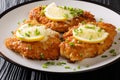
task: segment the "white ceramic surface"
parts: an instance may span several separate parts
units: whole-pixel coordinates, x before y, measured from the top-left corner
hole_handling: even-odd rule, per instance
[[[6,46],[4,44],[4,40],[12,35],[11,32],[17,28],[17,24],[20,20],[21,23],[23,20],[28,18],[28,14],[31,9],[39,5],[44,5],[48,4],[52,2],[54,2],[58,5],[65,6],[70,6],[83,9],[84,10],[90,11],[91,13],[95,15],[96,20],[100,20],[98,19],[103,18],[103,21],[109,23],[113,24],[114,25],[118,28],[120,27],[120,15],[119,15],[113,11],[109,9],[96,4],[91,3],[82,1],[62,0],[51,0],[47,1],[39,1],[27,4],[14,9],[10,11],[6,14],[0,19],[0,52],[2,52],[4,56],[5,56],[16,63],[23,66],[33,69],[42,71],[55,72],[74,72],[79,72],[88,70],[95,69],[97,68],[108,64],[111,63],[116,60],[120,57],[120,39],[119,41],[120,36],[120,32],[118,31],[117,31],[118,33],[115,38],[115,41],[113,42],[117,42],[117,44],[113,44],[110,48],[109,50],[105,51],[104,55],[105,55],[109,56],[105,58],[101,58],[101,55],[94,58],[88,58],[78,62],[74,63],[68,63],[66,59],[61,58],[58,60],[52,61],[56,63],[62,61],[67,63],[66,65],[60,66],[54,65],[50,66],[47,68],[42,68],[42,64],[46,62],[47,61],[32,60],[24,58],[18,54],[17,54],[10,50],[6,48]],[[115,50],[117,54],[116,56],[110,56],[112,55],[108,52],[112,49],[116,49]],[[65,69],[65,66],[70,66],[70,69]],[[80,69],[76,68],[79,66],[80,66]],[[88,66],[89,64],[89,68]]]

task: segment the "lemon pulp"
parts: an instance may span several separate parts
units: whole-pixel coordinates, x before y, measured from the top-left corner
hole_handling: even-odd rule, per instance
[[[91,43],[100,43],[103,42],[108,36],[110,34],[103,29],[98,26],[91,24],[84,24],[83,26],[81,23],[77,29],[73,29],[72,33],[73,33],[74,38],[75,38],[81,41]]]

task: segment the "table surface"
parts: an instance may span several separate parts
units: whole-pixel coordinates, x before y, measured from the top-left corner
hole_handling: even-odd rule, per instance
[[[120,71],[120,61],[117,62],[113,64],[97,70],[83,73],[69,74],[59,74],[49,73],[34,71],[26,68],[20,67],[18,67],[18,66],[7,61],[2,58],[0,58],[0,80],[74,80],[72,79],[77,80],[85,80],[89,79],[93,80],[98,79],[105,79],[120,80],[120,75],[119,77]],[[33,0],[0,0],[0,13],[1,13],[7,9],[11,7],[19,4],[24,2],[31,1]],[[112,9],[116,9],[120,15],[120,7],[119,3],[120,5],[120,0],[84,0],[87,1],[94,2],[99,4],[103,4],[112,8]]]

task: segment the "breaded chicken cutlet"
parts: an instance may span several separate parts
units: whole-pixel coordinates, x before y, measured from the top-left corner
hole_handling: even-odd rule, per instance
[[[79,14],[73,18],[69,20],[61,21],[57,21],[51,20],[46,17],[44,13],[45,6],[40,6],[38,7],[37,7],[33,9],[29,12],[29,18],[31,21],[34,20],[38,22],[38,24],[43,24],[52,29],[53,30],[60,32],[64,32],[68,31],[68,29],[79,24],[80,22],[84,21],[88,22],[92,22],[96,21],[94,17],[94,15],[93,15],[89,12],[81,10],[79,10],[81,11],[77,13]],[[75,9],[73,8],[72,8],[73,10]],[[77,11],[73,11],[76,12],[77,12]]]
[[[84,60],[82,59],[87,58],[91,58],[99,55],[103,53],[108,49],[109,49],[113,42],[114,38],[116,34],[115,28],[116,30],[115,26],[114,26],[111,24],[100,22],[93,22],[89,24],[95,25],[101,27],[99,28],[102,28],[97,31],[100,32],[100,30],[103,29],[109,34],[105,40],[100,43],[90,43],[82,41],[77,39],[73,36],[73,32],[71,32],[79,27],[77,26],[76,26],[68,31],[69,32],[66,32],[63,36],[65,40],[66,41],[63,41],[60,45],[60,52],[61,56],[62,56],[68,59],[72,62]],[[88,28],[93,29],[95,29],[88,26],[86,26]],[[81,32],[83,31],[81,30],[80,30]],[[92,40],[92,37],[91,38]]]
[[[60,44],[59,33],[56,32],[50,29],[43,27],[39,26],[37,26],[36,31],[35,29],[35,33],[42,35],[44,34],[44,38],[41,40],[40,41],[36,39],[38,41],[28,41],[30,40],[23,41],[17,37],[16,38],[16,34],[17,32],[15,31],[12,37],[6,39],[5,42],[6,47],[18,53],[24,57],[32,59],[47,60],[54,60],[58,59],[60,54],[59,53],[59,47],[58,45]],[[24,35],[28,36],[29,39],[30,36],[30,31],[28,31],[29,33],[28,35],[27,33]],[[38,32],[37,28],[39,29],[39,27],[41,27],[42,31],[41,29],[41,32]],[[18,30],[19,32],[21,31],[19,30]],[[42,32],[43,30],[45,32]],[[31,29],[27,29],[29,30]],[[34,38],[33,40],[35,40]],[[33,30],[32,31],[33,33]]]

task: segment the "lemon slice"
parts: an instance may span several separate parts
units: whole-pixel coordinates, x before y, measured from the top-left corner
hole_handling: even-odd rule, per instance
[[[66,10],[62,8],[58,7],[57,6],[54,2],[50,4],[45,8],[45,16],[49,19],[57,21],[62,21],[73,18],[73,16],[71,15],[69,10]]]
[[[29,42],[39,41],[43,39],[44,37],[45,36],[41,35],[41,28],[38,26],[30,26],[29,24],[25,24],[23,25],[17,29],[16,34],[16,36],[19,40]]]
[[[108,33],[103,29],[95,25],[91,24],[86,24],[82,25],[82,23],[78,28],[73,30],[72,33],[73,31],[73,36],[77,39],[84,42],[93,43],[101,43],[102,42],[108,37],[109,33]]]

